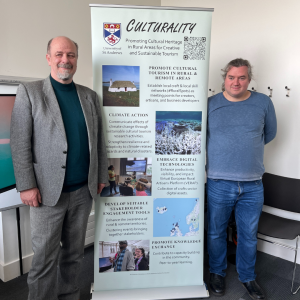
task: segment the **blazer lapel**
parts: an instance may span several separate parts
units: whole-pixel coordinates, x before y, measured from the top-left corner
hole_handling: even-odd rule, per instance
[[[53,88],[51,84],[50,77],[49,77],[45,79],[43,88],[44,96],[44,101],[45,101],[48,108],[51,113],[52,117],[54,121],[58,127],[58,128],[66,142],[67,140],[64,125],[59,105],[55,94]]]
[[[86,123],[88,133],[89,143],[89,148],[91,151],[92,139],[93,127],[93,123],[92,114],[93,116],[92,106],[86,95],[82,90],[81,87],[76,84],[75,84],[77,92],[81,105]]]

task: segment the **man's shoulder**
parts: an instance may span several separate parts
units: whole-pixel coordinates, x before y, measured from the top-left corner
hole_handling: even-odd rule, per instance
[[[214,95],[209,97],[208,100],[211,101],[214,99],[218,99],[223,97],[223,92],[220,92]]]
[[[216,105],[217,107],[221,101],[224,100],[223,92],[221,92],[208,98],[208,109],[211,110],[209,109],[214,109]]]
[[[271,100],[270,97],[262,93],[256,92],[251,91],[251,96],[256,99],[262,100],[268,102],[272,101]]]
[[[272,101],[269,96],[266,95],[262,93],[256,92],[251,91],[251,100],[253,101],[252,104],[254,104],[264,109],[267,109],[272,102]]]
[[[210,103],[214,102],[218,100],[222,100],[224,98],[223,93],[224,92],[221,92],[208,98],[208,103]]]
[[[129,254],[127,255],[132,255],[133,257],[133,254],[130,250],[126,248],[125,253]]]
[[[45,79],[35,81],[27,82],[22,82],[19,86],[19,90],[23,88],[24,88],[29,91],[42,90],[45,82],[46,79],[47,81],[47,78]]]

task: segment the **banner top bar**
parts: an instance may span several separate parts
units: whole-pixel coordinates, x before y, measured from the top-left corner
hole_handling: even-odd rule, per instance
[[[213,12],[214,10],[214,8],[206,8],[188,7],[177,7],[159,6],[145,6],[139,5],[141,6],[129,5],[118,5],[100,4],[89,4],[90,7],[103,7],[118,8],[122,8],[141,9],[150,9],[163,10],[161,9],[170,10],[176,10],[195,11],[208,11]]]

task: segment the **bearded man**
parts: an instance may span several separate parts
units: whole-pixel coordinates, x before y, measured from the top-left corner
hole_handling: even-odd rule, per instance
[[[83,257],[85,236],[89,214],[92,206],[92,198],[96,199],[107,181],[107,159],[103,134],[101,113],[99,101],[96,93],[89,88],[73,83],[73,76],[77,70],[78,45],[67,37],[56,37],[48,42],[46,58],[51,69],[50,76],[43,80],[19,85],[11,119],[11,148],[17,189],[23,203],[30,206],[30,215],[32,244],[34,255],[28,278],[29,294],[28,299],[51,300],[63,299],[78,300],[80,293],[78,286],[78,277],[80,269],[80,263]]]

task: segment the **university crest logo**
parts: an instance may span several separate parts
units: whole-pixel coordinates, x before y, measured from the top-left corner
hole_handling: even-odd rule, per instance
[[[113,46],[119,42],[121,38],[121,23],[104,23],[103,31],[103,35],[104,39],[109,45]]]

